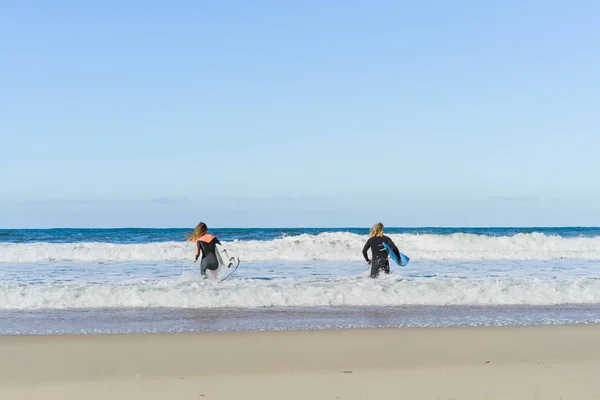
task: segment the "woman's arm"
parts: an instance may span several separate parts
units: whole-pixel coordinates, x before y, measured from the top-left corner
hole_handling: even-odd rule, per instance
[[[369,260],[367,252],[368,250],[371,246],[371,238],[369,238],[366,243],[362,251],[363,256],[367,262],[368,263],[372,262]]]
[[[196,243],[196,250],[194,258],[194,261],[195,263],[198,259],[201,251],[201,245],[199,240],[197,240]]]

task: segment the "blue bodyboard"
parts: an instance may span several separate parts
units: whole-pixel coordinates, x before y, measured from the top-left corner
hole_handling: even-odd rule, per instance
[[[388,253],[389,257],[397,264],[401,266],[405,266],[409,263],[410,259],[409,257],[400,252],[400,259],[398,259],[398,258],[391,247],[387,243],[383,243],[384,248],[385,248]]]

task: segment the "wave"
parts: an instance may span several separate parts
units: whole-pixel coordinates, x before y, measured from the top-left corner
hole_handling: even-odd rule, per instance
[[[518,234],[511,236],[490,236],[460,233],[447,235],[421,234],[399,234],[390,236],[402,251],[415,260],[541,260],[564,259],[587,259],[600,260],[600,237],[571,237],[567,238],[540,233]],[[166,242],[139,244],[85,243],[0,243],[0,262],[17,263],[67,261],[99,262],[100,261],[187,260],[191,258],[194,251],[193,245],[182,242]],[[224,243],[226,247],[238,254],[241,260],[249,262],[285,260],[294,261],[360,261],[362,248],[366,240],[366,236],[345,232],[313,234],[305,234],[266,241],[253,240],[247,241],[235,241]]]
[[[150,307],[195,308],[233,307],[238,308],[342,306],[407,306],[430,305],[543,305],[600,303],[600,279],[549,279],[545,280],[503,279],[468,280],[464,279],[420,279],[407,280],[396,277],[387,277],[376,281],[366,278],[345,278],[320,281],[279,280],[265,281],[233,280],[218,284],[195,279],[187,280],[143,282],[115,285],[86,283],[68,284],[0,285],[0,309],[44,309]]]

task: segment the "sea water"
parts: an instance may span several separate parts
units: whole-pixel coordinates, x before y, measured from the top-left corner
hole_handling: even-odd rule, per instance
[[[403,268],[392,263],[392,274],[375,280],[368,278],[368,268],[361,253],[368,236],[368,229],[219,229],[211,231],[242,260],[239,269],[227,280],[220,283],[200,278],[198,263],[192,263],[195,245],[185,242],[186,229],[86,229],[0,230],[0,334],[164,332],[409,327],[482,326],[600,323],[600,228],[487,228],[457,229],[451,228],[385,229],[401,251],[411,257],[409,265]]]

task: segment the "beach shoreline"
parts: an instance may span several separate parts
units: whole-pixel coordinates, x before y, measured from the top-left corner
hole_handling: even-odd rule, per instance
[[[99,399],[110,395],[114,399],[139,398],[150,399],[171,397],[179,399],[196,398],[224,399],[245,398],[331,399],[408,398],[415,399],[520,398],[593,398],[600,393],[600,325],[544,326],[467,328],[421,328],[256,332],[88,335],[21,335],[0,337],[0,398]]]
[[[242,308],[124,308],[13,310],[0,310],[0,336],[11,335],[96,334],[132,334],[206,332],[229,332],[372,329],[508,326],[538,326],[600,323],[600,305],[596,304],[538,306],[524,305],[471,305],[350,307],[346,306]]]

